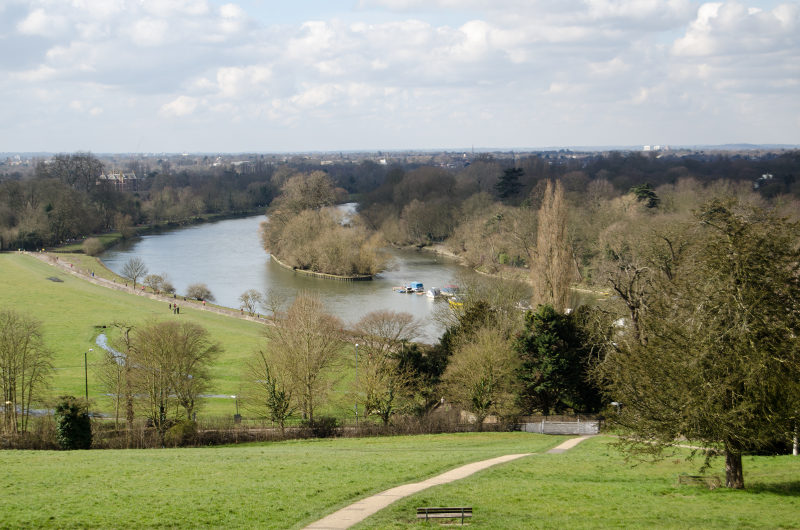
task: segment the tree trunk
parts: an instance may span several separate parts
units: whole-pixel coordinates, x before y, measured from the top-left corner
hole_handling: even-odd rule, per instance
[[[734,489],[744,489],[742,458],[741,453],[730,449],[726,449],[725,454],[726,483],[726,487]]]

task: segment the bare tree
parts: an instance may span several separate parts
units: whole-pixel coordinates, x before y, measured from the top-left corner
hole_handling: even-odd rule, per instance
[[[280,373],[278,367],[271,363],[267,353],[260,349],[247,364],[246,374],[247,384],[247,389],[245,393],[245,406],[260,414],[266,412],[271,421],[278,423],[282,434],[284,433],[286,420],[294,414],[293,392],[291,387],[287,384],[287,378],[285,374]]]
[[[95,368],[95,373],[107,395],[111,398],[114,406],[114,426],[115,430],[119,430],[119,423],[121,408],[126,404],[127,370],[127,361],[126,356],[115,350],[111,350],[105,349],[101,363]]]
[[[286,293],[273,288],[267,288],[262,296],[261,305],[266,311],[270,312],[273,316],[277,316],[282,312],[285,305],[288,300],[288,296]]]
[[[413,340],[420,332],[420,323],[410,314],[384,310],[368,313],[356,325],[360,350],[357,369],[359,376],[356,385],[357,400],[362,403],[365,417],[371,414],[377,414],[386,426],[406,394],[411,380],[411,375],[401,368],[401,354],[406,342]]]
[[[207,331],[199,325],[186,321],[179,322],[170,321],[166,322],[151,322],[134,329],[131,336],[131,345],[128,362],[137,392],[144,397],[141,402],[143,407],[159,434],[163,437],[169,425],[172,411],[183,407],[186,419],[192,419],[200,394],[208,388],[210,379],[208,369],[221,350],[220,346],[211,340]]]
[[[132,281],[134,290],[139,279],[144,277],[147,273],[147,266],[141,258],[136,256],[129,259],[124,265],[121,272],[122,276]]]
[[[0,310],[0,388],[2,392],[3,422],[2,427],[4,433],[15,434],[19,432],[26,432],[31,406],[39,397],[39,393],[45,388],[52,369],[52,353],[44,344],[41,333],[40,324],[36,321],[10,310]]]
[[[156,274],[150,274],[145,276],[142,283],[148,287],[156,293],[162,292],[163,288],[164,280],[163,276]]]
[[[536,251],[531,268],[531,275],[533,286],[532,305],[549,304],[562,313],[568,306],[570,282],[573,277],[573,264],[568,242],[567,225],[567,206],[562,185],[558,182],[547,181],[542,205],[539,211]]]
[[[339,319],[325,312],[320,297],[304,293],[298,296],[288,310],[286,316],[265,329],[266,342],[265,353],[269,361],[281,374],[285,374],[287,386],[299,401],[300,407],[308,421],[313,421],[315,408],[324,401],[328,388],[328,381],[326,377],[333,366],[340,358],[342,342],[341,337],[342,324]]]
[[[241,304],[241,308],[247,311],[250,315],[254,314],[258,305],[263,302],[263,297],[261,293],[254,289],[249,289],[244,292],[240,295],[239,300]]]

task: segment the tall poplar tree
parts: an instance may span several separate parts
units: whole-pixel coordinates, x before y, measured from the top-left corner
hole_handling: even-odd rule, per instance
[[[573,271],[573,263],[570,255],[567,230],[567,206],[561,182],[548,181],[538,216],[538,228],[535,255],[531,268],[531,276],[533,288],[533,305],[548,304],[559,312],[563,312],[569,304],[569,289]]]

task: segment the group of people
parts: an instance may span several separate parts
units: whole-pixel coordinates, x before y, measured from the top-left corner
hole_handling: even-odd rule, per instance
[[[170,310],[174,313],[172,314],[180,314],[180,308],[177,303],[174,303],[170,302],[169,305]]]

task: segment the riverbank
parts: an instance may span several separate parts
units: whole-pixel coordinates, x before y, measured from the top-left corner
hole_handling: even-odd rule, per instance
[[[498,270],[494,272],[490,272],[479,269],[471,269],[476,273],[504,280],[514,281],[531,284],[530,273],[529,269],[523,269],[501,265],[499,265]],[[464,258],[448,249],[444,244],[439,243],[433,245],[418,247],[414,247],[425,251],[444,256],[455,260],[462,266],[469,268]]]
[[[83,251],[82,245],[87,239],[96,238],[100,240],[104,249],[108,250],[123,241],[144,235],[155,234],[170,230],[201,224],[248,217],[265,213],[263,208],[216,214],[206,214],[180,220],[149,224],[132,227],[133,234],[126,237],[120,232],[116,231],[94,234],[75,240],[68,241],[64,244],[45,248],[48,252],[65,253],[78,253]]]
[[[337,280],[340,281],[370,281],[373,279],[373,275],[337,275],[319,272],[296,268],[284,263],[278,259],[275,255],[270,253],[270,259],[280,266],[286,269],[303,275],[325,279]]]
[[[532,285],[531,273],[529,269],[521,269],[521,268],[499,265],[498,271],[494,272],[489,272],[478,269],[473,269],[476,273],[504,280],[516,281]],[[463,257],[462,257],[448,249],[445,245],[440,243],[434,245],[419,247],[415,247],[435,254],[442,255],[455,260],[464,267],[468,267]],[[610,291],[597,288],[585,285],[572,285],[569,290],[576,292],[591,295],[600,300],[612,295]]]
[[[180,305],[184,310],[188,308],[261,323],[270,323],[270,318],[257,313],[251,315],[243,311],[192,299],[175,294],[157,293],[140,284],[135,289],[129,284],[128,280],[111,271],[99,258],[82,254],[58,254],[47,252],[23,252],[23,253],[72,275],[99,286],[166,303]]]

